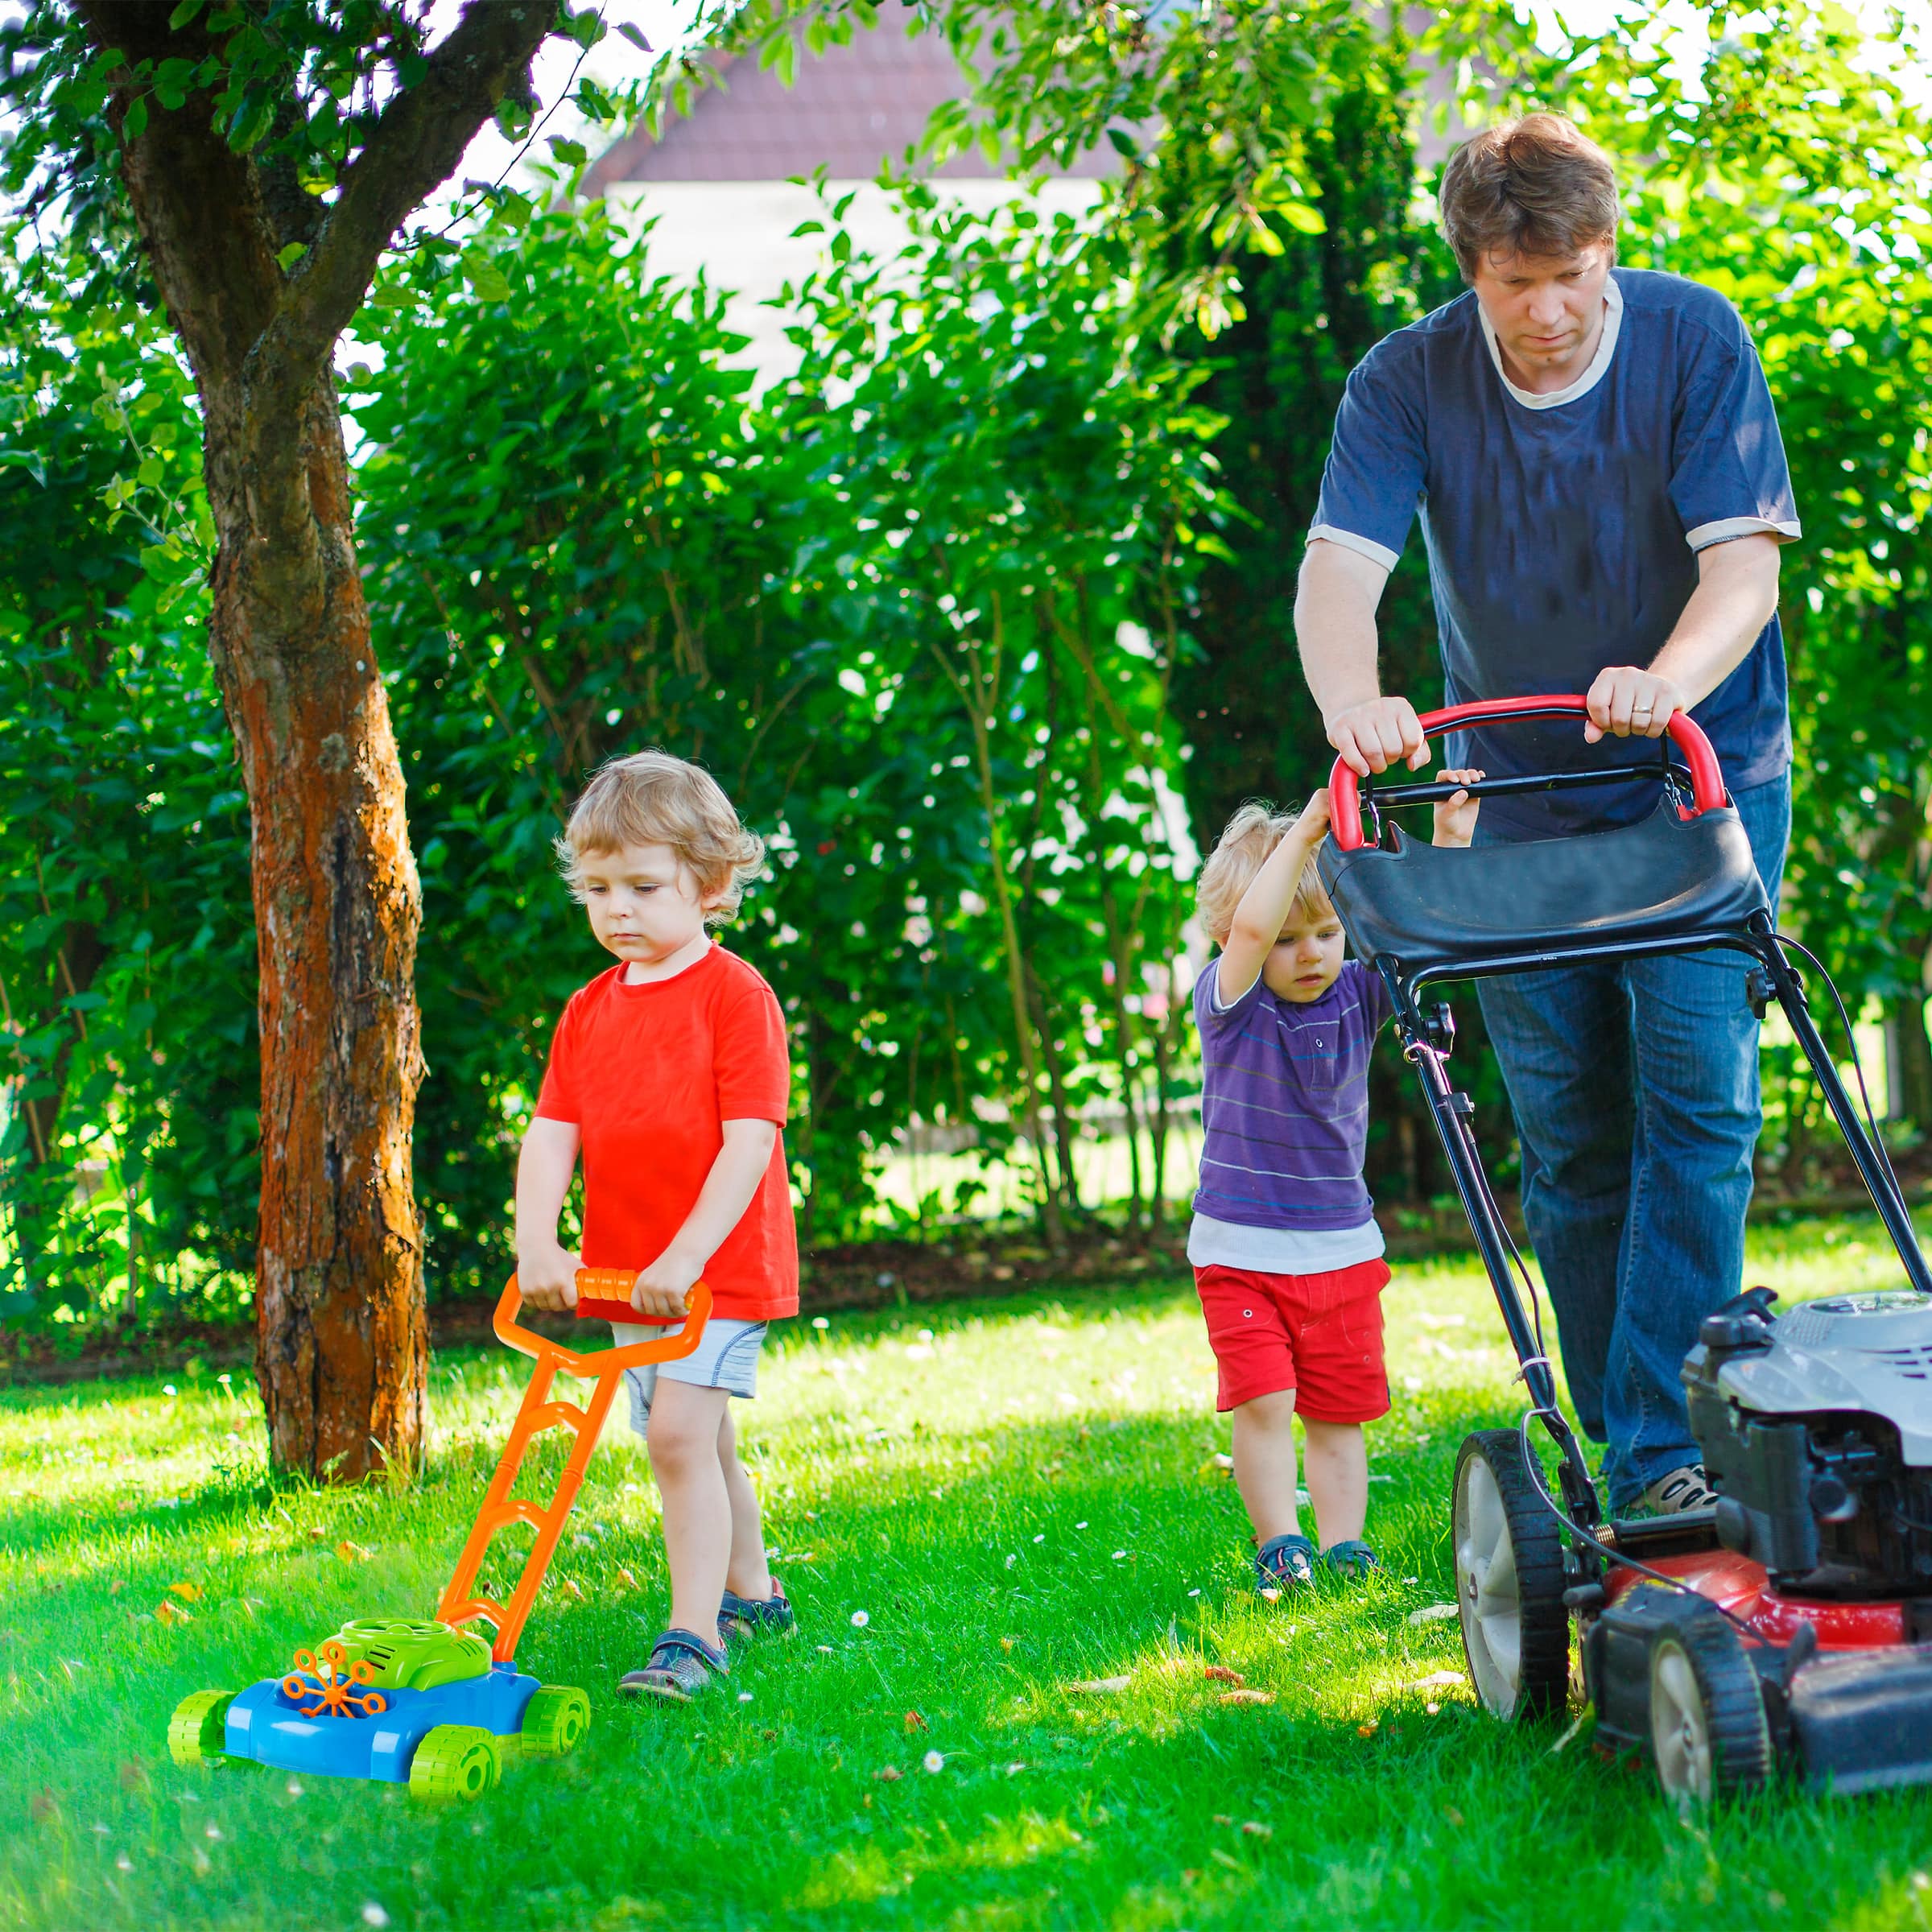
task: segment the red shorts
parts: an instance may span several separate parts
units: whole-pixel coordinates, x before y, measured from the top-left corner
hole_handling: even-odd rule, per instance
[[[1265,1394],[1293,1390],[1298,1412],[1306,1418],[1335,1423],[1359,1423],[1381,1418],[1389,1410],[1380,1296],[1392,1275],[1380,1257],[1329,1272],[1302,1275],[1275,1274],[1212,1265],[1195,1269],[1196,1283],[1219,1370],[1217,1408],[1222,1413]]]

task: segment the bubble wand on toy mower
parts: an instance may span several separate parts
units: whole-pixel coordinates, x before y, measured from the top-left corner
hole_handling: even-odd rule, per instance
[[[477,1517],[431,1620],[353,1619],[325,1641],[295,1651],[292,1671],[262,1679],[237,1695],[208,1690],[190,1695],[174,1711],[167,1733],[171,1754],[180,1765],[267,1765],[291,1771],[406,1783],[419,1796],[477,1798],[497,1782],[506,1747],[526,1757],[561,1757],[580,1742],[590,1721],[588,1696],[576,1686],[547,1686],[515,1669],[514,1653],[624,1373],[633,1367],[682,1358],[698,1347],[712,1307],[710,1292],[701,1281],[690,1290],[683,1325],[654,1341],[580,1353],[518,1324],[522,1298],[513,1274],[493,1313],[497,1337],[536,1364]],[[527,1449],[536,1435],[561,1426],[575,1435],[567,1464],[548,1504],[512,1495]],[[477,1579],[494,1535],[520,1522],[537,1534],[506,1602],[478,1591]],[[627,1300],[636,1278],[634,1271],[584,1269],[576,1276],[580,1297]],[[592,1392],[582,1406],[551,1394],[559,1373],[591,1381]],[[493,1626],[493,1643],[464,1626],[481,1621]]]

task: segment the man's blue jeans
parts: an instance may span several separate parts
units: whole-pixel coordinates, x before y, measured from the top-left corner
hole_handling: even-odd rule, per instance
[[[1480,982],[1480,1007],[1509,1089],[1521,1148],[1523,1213],[1556,1314],[1567,1382],[1584,1432],[1609,1447],[1604,1469],[1612,1509],[1626,1509],[1653,1481],[1697,1459],[1678,1372],[1703,1316],[1740,1289],[1754,1148],[1761,1125],[1757,1022],[1747,1001],[1748,956],[1715,950],[1692,955],[1570,967]],[[1761,877],[1775,909],[1790,823],[1789,775],[1734,795]]]

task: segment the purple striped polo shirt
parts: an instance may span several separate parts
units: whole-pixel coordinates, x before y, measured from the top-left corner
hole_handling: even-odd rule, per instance
[[[1219,959],[1202,972],[1193,993],[1202,1046],[1203,1143],[1195,1211],[1217,1220],[1260,1228],[1315,1231],[1356,1228],[1372,1220],[1373,1203],[1364,1182],[1368,1109],[1368,1068],[1374,1036],[1392,1009],[1378,976],[1358,961],[1345,961],[1335,981],[1317,1000],[1301,1004],[1278,998],[1260,979],[1231,1007],[1215,1008]]]

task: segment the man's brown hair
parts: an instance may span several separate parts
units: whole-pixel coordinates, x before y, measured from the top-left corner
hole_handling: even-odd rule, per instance
[[[1571,258],[1593,244],[1608,240],[1613,250],[1620,210],[1615,173],[1608,157],[1563,115],[1541,111],[1487,130],[1458,147],[1445,170],[1439,201],[1443,228],[1466,281],[1470,282],[1488,254]]]

